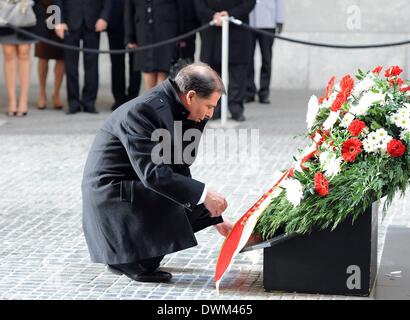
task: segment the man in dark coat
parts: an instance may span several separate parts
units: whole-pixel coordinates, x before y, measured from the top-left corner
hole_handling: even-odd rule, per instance
[[[204,30],[201,34],[202,43],[201,54],[201,61],[205,62],[220,73],[221,69],[221,37],[222,39],[221,20],[221,16],[231,16],[245,23],[249,23],[249,14],[256,4],[256,0],[195,0],[197,14],[203,23],[207,23],[212,20],[217,21],[217,26]],[[239,121],[244,121],[244,103],[246,87],[246,79],[249,67],[251,52],[251,32],[230,23],[229,46],[229,80],[228,99],[229,109],[234,120]],[[217,117],[221,115],[217,114]]]
[[[115,101],[111,109],[114,110],[127,101],[136,98],[139,94],[141,83],[141,74],[139,71],[135,71],[133,66],[134,62],[134,53],[128,53],[129,61],[129,85],[127,91],[126,80],[126,66],[125,62],[126,54],[114,54],[110,55],[111,61],[111,89]],[[124,49],[126,45],[124,42],[125,33],[124,28],[125,28],[124,13],[125,8],[124,3],[125,0],[109,0],[112,2],[110,15],[108,23],[107,33],[109,42],[109,46],[111,50]]]
[[[226,200],[218,194],[210,190],[202,183],[192,178],[189,167],[195,156],[200,137],[207,121],[211,117],[224,89],[222,82],[216,72],[206,65],[194,64],[181,70],[174,81],[169,79],[145,94],[125,104],[112,113],[99,130],[89,154],[84,173],[82,185],[83,205],[83,227],[92,261],[109,265],[112,271],[122,273],[137,281],[168,281],[172,276],[168,273],[157,269],[164,255],[198,245],[194,233],[214,224],[219,232],[226,236],[232,227],[231,223],[222,219],[221,215],[227,206]],[[189,130],[195,136],[193,154],[191,141],[185,141],[185,133]],[[158,132],[167,133],[160,142]],[[187,159],[187,149],[192,159]],[[158,148],[163,150],[157,154]]]
[[[94,49],[99,49],[100,39],[100,33],[107,28],[107,24],[109,17],[111,4],[111,0],[54,0],[54,3],[61,9],[61,23],[56,25],[55,29],[58,36],[67,44],[79,47],[81,38],[83,41],[83,47]],[[80,96],[78,66],[79,62],[79,51],[65,50],[65,67],[67,78],[67,92],[69,108],[68,114],[73,114],[82,111],[90,113],[97,113],[95,106],[95,102],[97,97],[99,76],[98,73],[98,55],[91,53],[84,53],[84,75],[85,73],[84,86],[81,99]]]

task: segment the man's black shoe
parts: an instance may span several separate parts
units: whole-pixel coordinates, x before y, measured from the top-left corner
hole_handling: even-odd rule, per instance
[[[131,267],[122,265],[108,265],[108,269],[112,272],[116,274],[122,275],[123,274],[135,281],[142,282],[168,282],[172,279],[172,274],[168,272],[162,271],[157,269],[153,271],[148,271],[141,266],[135,266]]]
[[[246,103],[254,102],[255,101],[255,97],[253,96],[249,96],[250,97],[246,97],[244,100],[245,104]]]
[[[246,120],[243,114],[242,114],[238,116],[233,116],[232,119],[238,122],[242,122],[246,121]]]
[[[263,98],[261,97],[260,96],[259,101],[261,104],[269,104],[272,102],[268,99],[270,98],[264,97]]]
[[[68,115],[72,115],[77,113],[81,111],[77,109],[72,109],[74,110],[69,110],[65,113]]]
[[[99,112],[95,109],[84,109],[84,112],[87,113],[94,114],[98,114]]]

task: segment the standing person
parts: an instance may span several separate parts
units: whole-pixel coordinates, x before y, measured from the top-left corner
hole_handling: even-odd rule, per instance
[[[270,88],[272,64],[272,53],[274,38],[269,36],[257,33],[252,33],[252,57],[249,70],[249,73],[247,77],[248,81],[245,101],[250,102],[255,101],[255,95],[258,94],[259,102],[263,104],[270,104],[269,96]],[[284,21],[284,4],[283,0],[259,0],[250,15],[250,25],[255,28],[261,29],[270,32],[279,34],[282,32]],[[258,40],[262,58],[262,64],[260,72],[260,87],[258,93],[256,88],[254,78],[254,60],[253,58],[257,42]]]
[[[52,98],[53,104],[55,109],[60,110],[63,108],[60,95],[60,91],[64,76],[64,52],[61,48],[42,42],[38,42],[35,47],[35,56],[39,58],[38,63],[39,93],[37,104],[38,109],[42,110],[46,109],[47,103],[47,95],[46,91],[48,70],[50,60],[55,60],[54,77],[54,92]],[[47,17],[46,11],[49,6],[53,4],[53,0],[41,0],[41,6],[44,12],[44,15]],[[59,42],[63,42],[55,34],[54,30],[48,30],[47,35],[48,39]]]
[[[110,12],[111,0],[54,0],[54,3],[61,9],[61,23],[56,25],[55,30],[58,37],[64,39],[64,43],[70,45],[79,47],[82,39],[84,48],[99,49],[100,39],[100,33],[107,28],[107,23]],[[74,114],[81,111],[92,113],[98,113],[95,106],[98,90],[99,75],[98,70],[98,54],[88,53],[83,53],[84,67],[84,85],[80,99],[79,78],[78,70],[79,64],[79,51],[64,50],[67,81],[68,109],[67,114]]]
[[[28,114],[29,94],[31,71],[31,60],[30,56],[31,50],[31,45],[37,41],[32,38],[15,32],[13,29],[5,27],[0,27],[0,44],[2,44],[4,63],[4,77],[6,85],[8,100],[8,106],[6,115],[10,117],[14,116],[23,117]],[[39,0],[35,0],[33,8],[36,15],[37,22],[36,26],[24,28],[27,31],[43,35],[43,27],[42,23],[44,17],[41,14]],[[17,77],[19,78],[20,86],[20,95],[18,100],[17,96]]]
[[[221,216],[228,206],[224,197],[207,188],[205,184],[192,178],[189,167],[194,162],[200,138],[208,119],[212,117],[218,101],[225,89],[218,74],[208,66],[201,64],[193,64],[182,69],[174,80],[169,79],[143,95],[127,103],[112,113],[98,132],[88,156],[84,171],[82,184],[83,214],[83,225],[85,236],[92,261],[109,265],[112,271],[124,274],[136,281],[149,282],[165,282],[171,279],[172,274],[156,269],[165,255],[198,245],[194,233],[213,225],[221,235],[227,236],[233,225]],[[170,135],[169,140],[165,139],[161,142],[154,138],[158,132]],[[185,140],[185,134],[189,132],[195,136],[193,142]],[[156,150],[164,150],[162,160],[156,157]],[[176,130],[176,126],[182,130]]]
[[[138,71],[134,71],[134,53],[128,53],[129,63],[129,85],[127,90],[126,81],[126,64],[125,62],[126,54],[114,54],[110,55],[111,61],[111,89],[115,101],[111,109],[114,110],[127,101],[131,100],[139,95],[141,83],[141,73]],[[112,1],[110,18],[109,18],[107,31],[110,49],[113,50],[120,49],[124,49],[125,45],[124,43],[125,37],[124,27],[125,22],[124,20],[125,0],[110,0]]]
[[[177,0],[125,0],[125,36],[128,49],[160,42],[177,36],[178,32],[178,13]],[[162,82],[168,77],[172,61],[175,55],[175,44],[170,44],[153,49],[135,53],[135,59],[134,68],[143,72],[144,90],[148,90]]]
[[[221,71],[221,54],[222,22],[221,18],[224,16],[232,16],[246,23],[249,23],[249,14],[255,6],[256,0],[195,0],[197,14],[200,18],[203,24],[207,23],[212,20],[216,21],[216,26],[203,31],[201,34],[202,43],[201,54],[201,61],[205,62],[220,73]],[[245,121],[244,112],[244,104],[246,85],[246,79],[248,72],[251,53],[251,32],[244,29],[238,26],[231,24],[229,38],[229,78],[228,99],[229,109],[233,120],[240,121]],[[216,117],[220,118],[220,108],[218,108]]]

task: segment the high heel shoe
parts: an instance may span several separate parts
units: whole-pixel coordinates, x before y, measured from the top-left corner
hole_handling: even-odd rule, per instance
[[[27,112],[17,112],[16,115],[18,117],[23,117],[27,115],[29,113]]]
[[[17,116],[17,112],[15,111],[7,111],[6,114],[6,116],[10,117]]]

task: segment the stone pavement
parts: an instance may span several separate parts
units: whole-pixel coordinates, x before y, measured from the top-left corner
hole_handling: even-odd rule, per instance
[[[67,116],[62,112],[51,110],[41,111],[31,108],[29,116],[23,119],[9,119],[4,116],[5,95],[0,91],[2,98],[0,112],[0,299],[266,299],[357,299],[348,297],[276,293],[265,293],[262,284],[262,252],[254,252],[253,257],[243,254],[239,255],[221,285],[221,292],[217,296],[213,283],[213,274],[217,256],[223,240],[212,227],[197,234],[199,246],[167,256],[164,260],[164,269],[173,273],[174,277],[170,284],[144,284],[135,282],[125,277],[112,274],[102,265],[90,263],[81,225],[81,197],[80,188],[83,166],[91,143],[98,127],[108,115],[109,95],[99,99],[100,110],[106,109],[97,115],[82,114]],[[259,129],[259,161],[234,157],[215,163],[200,158],[193,168],[193,176],[207,183],[215,190],[227,196],[229,204],[226,216],[234,220],[244,213],[271,184],[274,172],[288,167],[297,148],[304,147],[305,139],[299,135],[305,130],[305,111],[311,91],[273,91],[271,106],[254,103],[246,106],[247,121],[236,128],[249,129]],[[394,224],[410,227],[410,220],[405,214],[410,204],[407,194],[404,199],[396,200],[381,224],[379,236],[379,258],[382,253],[387,226]],[[213,158],[219,150],[207,150]]]

